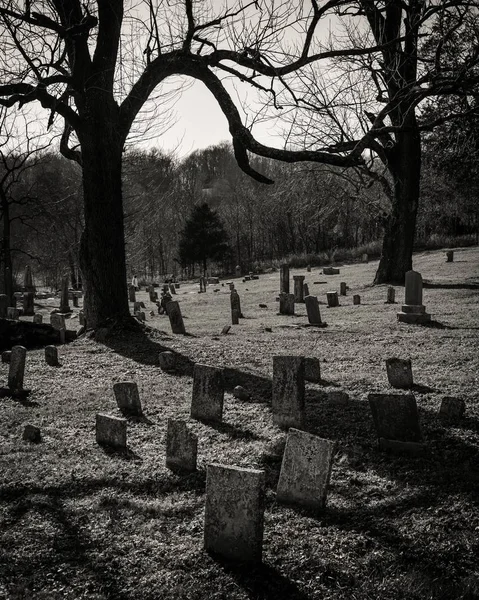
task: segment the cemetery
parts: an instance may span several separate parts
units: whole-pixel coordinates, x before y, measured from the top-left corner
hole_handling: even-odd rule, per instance
[[[151,288],[129,293],[131,313],[145,312],[128,327],[108,326],[92,332],[79,323],[83,297],[73,307],[67,296],[27,298],[32,311],[1,323],[51,323],[58,336],[44,335],[27,348],[12,340],[0,363],[1,537],[0,598],[263,598],[305,599],[321,598],[476,598],[479,593],[477,558],[479,550],[479,289],[477,248],[455,248],[455,262],[445,262],[443,251],[415,253],[413,282],[413,290],[394,285],[395,301],[388,285],[370,286],[376,260],[338,265],[344,282],[319,267],[276,269],[247,278],[182,281],[166,313],[160,315]],[[292,296],[287,310],[280,310],[281,298]]]

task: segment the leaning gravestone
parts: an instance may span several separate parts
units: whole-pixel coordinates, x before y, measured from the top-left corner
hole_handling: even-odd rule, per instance
[[[127,444],[127,423],[126,419],[101,413],[97,413],[96,416],[96,440],[99,445],[103,445],[115,448],[126,448]]]
[[[213,421],[222,421],[223,406],[224,398],[224,378],[222,369],[200,364],[195,364],[193,374],[193,385],[191,409],[191,417],[198,420]]]
[[[315,383],[319,383],[321,380],[320,363],[318,358],[312,357],[305,357],[304,361],[305,367],[305,372],[304,377],[306,381]]]
[[[172,331],[175,334],[185,334],[186,332],[182,316],[180,307],[178,301],[171,301],[166,304],[166,310],[169,318]]]
[[[8,296],[5,294],[0,294],[0,318],[7,318],[8,304],[9,304],[8,300]]]
[[[286,292],[281,292],[279,296],[279,311],[281,315],[295,315],[295,305],[294,307],[295,298],[294,294],[284,293]]]
[[[326,503],[327,490],[331,476],[332,462],[335,445],[333,442],[308,433],[292,428],[288,432],[277,489],[277,501],[289,504],[295,504],[315,510],[320,510],[324,508]]]
[[[326,292],[327,298],[328,307],[337,307],[339,306],[339,302],[338,295],[336,291],[332,291],[334,292]]]
[[[22,346],[13,346],[10,357],[10,362],[8,378],[8,388],[12,391],[18,391],[23,390],[24,375],[26,359],[26,348]]]
[[[262,558],[263,529],[264,517],[264,492],[265,486],[264,471],[214,464],[208,464],[207,469],[204,534],[204,546],[207,551],[236,561],[261,562]]]
[[[113,385],[113,390],[118,407],[122,413],[122,414],[130,416],[142,416],[142,411],[138,388],[136,382],[118,382]]]
[[[52,345],[50,345],[45,347],[45,359],[46,363],[50,366],[57,366],[59,365],[58,358],[58,352],[56,346]]]
[[[273,365],[272,402],[273,423],[282,428],[286,428],[293,427],[302,428],[304,424],[305,408],[305,392],[304,371],[305,373],[304,357],[300,356],[273,356]]]
[[[413,387],[413,377],[411,363],[410,359],[391,358],[386,360],[387,377],[391,386],[402,389],[408,389]]]
[[[290,276],[289,265],[285,264],[281,264],[280,269],[280,293],[284,293],[289,294],[290,290]]]
[[[23,296],[23,315],[26,316],[33,316],[34,314],[34,293],[32,292],[25,292]]]
[[[305,276],[298,275],[294,275],[296,276],[293,276],[294,286],[294,299],[296,303],[303,303],[304,301],[304,292],[303,288]]]
[[[304,299],[306,307],[308,319],[308,322],[313,325],[321,325],[322,323],[320,314],[319,303],[317,297],[313,296],[306,296]]]
[[[430,314],[425,312],[425,307],[422,303],[423,286],[421,274],[412,270],[406,273],[405,278],[405,303],[402,307],[401,312],[397,313],[397,321],[412,324],[422,324],[430,322],[431,318]]]
[[[449,397],[445,396],[442,400],[439,411],[439,416],[444,419],[457,420],[463,417],[465,412],[465,403],[463,399],[455,397]]]
[[[173,471],[188,471],[192,472],[196,470],[197,458],[198,437],[187,429],[186,422],[179,420],[168,419],[167,428],[166,459],[166,467]]]
[[[412,394],[405,395],[389,394],[369,394],[368,398],[376,431],[379,439],[379,448],[384,449],[390,449],[394,451],[402,451],[420,454],[425,447],[420,443],[422,439],[416,401]]]

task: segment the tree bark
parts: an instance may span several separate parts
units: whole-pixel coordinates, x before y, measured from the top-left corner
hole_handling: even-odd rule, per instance
[[[416,119],[413,112],[408,119],[411,129],[397,135],[396,143],[389,156],[388,168],[393,178],[394,186],[394,194],[391,213],[385,225],[381,257],[375,278],[374,283],[404,284],[406,272],[412,269],[412,257],[420,189],[421,157],[421,143],[420,134],[416,126]]]

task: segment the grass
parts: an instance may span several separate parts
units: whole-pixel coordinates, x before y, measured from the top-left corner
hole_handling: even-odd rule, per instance
[[[414,265],[428,282],[423,300],[435,323],[431,328],[400,324],[395,319],[400,306],[384,304],[387,286],[370,286],[377,263],[342,265],[339,277],[298,270],[292,274],[305,274],[312,293],[319,295],[325,329],[306,328],[305,305],[297,306],[297,317],[277,316],[278,273],[262,275],[258,281],[236,282],[245,318],[226,335],[220,335],[223,325],[230,323],[228,286],[208,286],[207,294],[197,294],[198,285],[181,285],[178,295],[189,336],[172,336],[166,316],[147,317],[150,330],[117,332],[101,344],[85,337],[59,349],[61,368],[47,367],[41,350],[28,351],[25,385],[33,390],[28,402],[3,399],[0,427],[0,599],[84,599],[88,600],[157,599],[394,599],[467,600],[479,597],[479,500],[479,329],[478,248],[455,250],[455,263],[446,263],[444,252],[425,252],[414,256]],[[273,425],[270,410],[272,355],[297,354],[320,357],[323,383],[307,385],[307,430],[338,442],[326,509],[319,514],[277,504],[275,497],[284,434]],[[202,548],[205,475],[209,461],[264,469],[267,482],[263,565],[253,568],[212,558]],[[378,452],[367,401],[368,392],[389,390],[384,362],[391,356],[412,359],[421,426],[430,451],[426,458],[399,458]],[[137,380],[146,419],[128,422],[128,453],[107,453],[94,442],[95,412],[117,412],[112,389],[114,381]],[[226,383],[224,423],[213,427],[189,419],[193,362],[225,367]],[[199,437],[199,470],[194,475],[174,475],[164,467],[167,418],[184,418]],[[437,410],[444,395],[458,395],[466,400],[466,417],[456,424],[438,420]],[[157,353],[172,348],[181,358],[179,374],[163,374],[157,365]],[[339,288],[339,281],[346,281],[350,289],[338,308],[326,309],[326,291]],[[20,439],[26,422],[41,426],[43,443],[33,446]],[[230,392],[239,383],[252,392],[251,402],[236,400]],[[350,400],[338,406],[326,396],[329,390],[345,390]],[[42,302],[37,311],[47,314],[55,305]],[[361,306],[352,306],[352,293],[361,294]],[[1,364],[0,380],[6,381],[8,366]],[[395,295],[400,304],[405,292],[398,286]],[[145,292],[138,297],[151,307]]]

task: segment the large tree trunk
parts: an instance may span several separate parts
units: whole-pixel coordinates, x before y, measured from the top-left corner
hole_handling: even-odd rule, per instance
[[[413,113],[408,120],[412,130],[398,134],[395,146],[389,157],[388,167],[394,182],[394,195],[391,213],[385,226],[381,257],[375,278],[374,283],[404,284],[406,272],[412,269],[412,257],[420,189],[421,157],[421,144],[420,135],[416,127],[416,120]]]
[[[93,109],[87,122],[88,126],[82,131],[80,136],[82,152],[85,219],[85,228],[81,239],[80,262],[85,300],[85,315],[88,328],[96,328],[110,318],[119,319],[129,316],[129,309],[127,291],[122,192],[121,188],[122,142],[118,138],[114,108],[99,105]]]
[[[3,293],[7,295],[9,304],[9,306],[12,306],[13,296],[13,271],[11,249],[11,231],[10,206],[7,198],[2,188],[0,192],[1,210],[3,222],[3,238],[2,243],[3,265]]]

